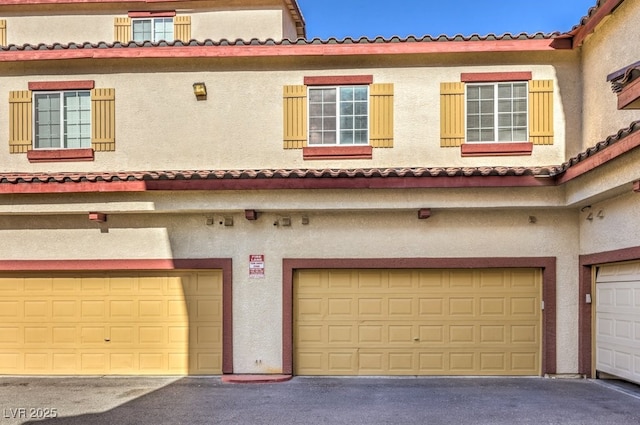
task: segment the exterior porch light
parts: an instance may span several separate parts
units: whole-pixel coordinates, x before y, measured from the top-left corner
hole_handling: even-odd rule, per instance
[[[206,86],[204,82],[197,82],[193,84],[193,88],[194,96],[195,94],[197,100],[206,100],[207,98],[207,91]]]

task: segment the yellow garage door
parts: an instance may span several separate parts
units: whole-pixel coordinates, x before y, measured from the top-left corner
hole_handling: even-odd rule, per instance
[[[541,365],[541,271],[537,269],[488,269],[480,270],[297,270],[294,281],[294,372],[300,375],[540,375]]]
[[[139,374],[220,374],[222,365],[222,273],[218,271],[200,272],[79,274],[67,275],[0,275],[0,374],[112,374],[116,375]]]

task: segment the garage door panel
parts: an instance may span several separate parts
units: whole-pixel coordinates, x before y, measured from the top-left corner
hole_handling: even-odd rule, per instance
[[[640,384],[640,369],[638,361],[640,357],[640,293],[640,261],[635,263],[613,264],[600,267],[597,274],[596,283],[596,310],[595,315],[596,333],[595,337],[596,343],[595,353],[597,370],[621,377]]]
[[[121,272],[108,275],[101,273],[80,276],[34,277],[0,276],[0,373],[23,374],[220,374],[222,365],[222,272],[140,273]]]
[[[540,367],[540,270],[518,271],[516,279],[524,283],[516,290],[510,290],[515,271],[509,270],[382,270],[362,272],[329,270],[297,273],[294,278],[294,368],[296,374],[357,375],[473,374],[478,375],[538,375]],[[337,296],[328,285],[331,280],[341,282],[350,281],[351,287],[340,285],[341,291]],[[307,275],[313,277],[313,283],[308,286],[304,280]],[[373,283],[363,289],[363,279]],[[529,283],[538,281],[531,289]]]

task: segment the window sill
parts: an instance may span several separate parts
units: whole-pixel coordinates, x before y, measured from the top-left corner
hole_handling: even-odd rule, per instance
[[[531,156],[533,148],[533,143],[467,143],[461,145],[461,152],[463,157],[482,156]]]
[[[335,146],[331,147],[303,147],[303,160],[316,160],[339,159],[372,159],[372,146]]]
[[[47,149],[39,150],[29,150],[27,153],[27,157],[30,163],[49,162],[73,162],[94,161],[94,150],[91,148],[87,148],[83,149],[65,149],[45,150]]]

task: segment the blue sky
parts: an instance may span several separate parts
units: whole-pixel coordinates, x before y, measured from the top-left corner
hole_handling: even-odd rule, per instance
[[[567,32],[585,16],[590,8],[596,4],[595,0],[396,0],[298,0],[307,25],[307,38],[317,37],[324,39],[335,37],[339,39],[349,36],[354,38],[382,36],[386,38],[396,35],[403,37],[410,35],[422,36],[487,34],[553,32]]]

